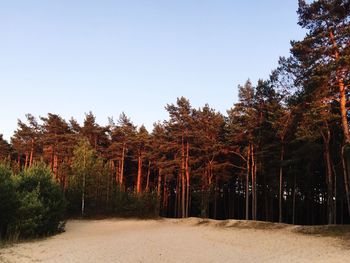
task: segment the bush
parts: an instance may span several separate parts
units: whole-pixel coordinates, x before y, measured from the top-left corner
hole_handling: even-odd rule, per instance
[[[39,187],[34,190],[29,192],[25,191],[19,194],[20,198],[20,206],[18,210],[18,216],[14,223],[10,224],[10,229],[9,233],[10,233],[13,240],[19,237],[26,238],[39,236],[40,228],[44,213],[45,213],[45,208],[43,204],[40,199]]]
[[[18,196],[16,192],[15,182],[12,180],[10,167],[6,164],[0,163],[0,238],[6,236],[8,229],[10,223],[15,221],[17,217],[18,207],[19,209],[20,204]]]
[[[43,236],[55,233],[60,230],[64,216],[66,204],[63,194],[60,187],[52,178],[52,174],[45,164],[38,164],[16,175],[11,175],[10,169],[0,164],[0,225],[2,235],[9,239],[28,238]]]
[[[19,174],[17,185],[17,190],[21,196],[21,207],[19,220],[18,225],[19,223],[20,232],[25,237],[41,236],[56,233],[59,229],[61,221],[63,221],[66,204],[63,193],[58,183],[55,182],[49,169],[45,164],[37,164]],[[30,232],[27,225],[28,220],[32,222],[30,226],[34,229]]]
[[[113,201],[114,201],[114,210],[113,208],[114,215],[126,217],[133,217],[148,218],[157,217],[159,213],[158,205],[158,201],[156,193],[150,192],[145,192],[141,194],[137,194],[133,192],[127,192],[123,191],[118,187],[115,193]]]

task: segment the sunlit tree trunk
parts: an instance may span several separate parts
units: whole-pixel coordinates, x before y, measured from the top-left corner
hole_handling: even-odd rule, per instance
[[[53,166],[53,172],[55,176],[56,180],[59,180],[58,175],[58,158],[57,154],[54,155]]]
[[[124,167],[125,157],[126,145],[124,142],[122,149],[121,163],[120,172],[120,184],[123,185],[124,181]]]
[[[186,182],[186,204],[185,217],[188,217],[189,215],[190,196],[190,179],[189,162],[189,144],[187,141],[186,146],[186,159],[185,164]]]
[[[138,170],[137,177],[136,190],[137,194],[141,193],[141,186],[142,170],[142,152],[143,151],[139,150],[138,159]]]
[[[162,182],[161,168],[158,169],[158,173],[157,188],[157,193],[158,199],[160,198],[161,194],[161,180]]]
[[[336,80],[338,84],[339,88],[340,109],[343,132],[344,137],[345,141],[346,144],[350,143],[350,138],[348,122],[347,118],[346,97],[346,91],[344,83],[344,78],[341,69],[337,69],[336,74]],[[339,51],[334,35],[334,33],[331,29],[329,32],[329,37],[332,43],[333,47],[334,57],[337,63],[338,62],[340,58]]]
[[[181,154],[182,152],[181,159],[181,211],[180,213],[181,217],[185,218],[185,205],[186,193],[185,174],[185,149],[184,138],[182,135]]]

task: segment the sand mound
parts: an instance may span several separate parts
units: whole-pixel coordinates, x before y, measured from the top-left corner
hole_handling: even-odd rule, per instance
[[[45,262],[49,263],[58,262],[82,262],[86,263],[99,262],[189,262],[231,262],[325,262],[329,263],[336,262],[343,263],[349,261],[350,251],[344,242],[339,239],[327,234],[322,228],[298,227],[282,224],[233,220],[219,221],[194,218],[187,219],[133,220],[126,219],[90,220],[86,221],[74,220],[67,222],[66,232],[56,236],[42,240],[18,244],[0,250],[0,262],[10,263],[15,262]],[[299,232],[306,233],[319,235],[306,235]],[[330,234],[335,233],[332,228]]]

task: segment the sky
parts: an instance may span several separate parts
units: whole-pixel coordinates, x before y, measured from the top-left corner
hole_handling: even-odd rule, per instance
[[[192,106],[198,108],[206,103],[224,114],[237,100],[237,86],[244,83],[248,78],[255,83],[260,78],[266,79],[276,66],[280,56],[289,56],[290,40],[302,39],[304,33],[297,24],[297,0],[291,0],[226,0],[178,0],[174,1],[138,0],[119,1],[95,0],[42,0],[0,1],[0,134],[4,134],[4,139],[10,139],[17,126],[17,119],[24,120],[26,112],[38,117],[53,112],[68,120],[74,116],[81,124],[86,112],[93,111],[98,123],[104,125],[108,123],[108,117],[118,118],[122,111],[137,125],[144,124],[150,131],[154,122],[165,119],[168,115],[164,108],[167,103],[176,103],[176,98],[183,96],[190,100]]]

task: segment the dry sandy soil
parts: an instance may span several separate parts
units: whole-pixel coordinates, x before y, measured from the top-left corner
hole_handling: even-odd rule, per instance
[[[325,262],[329,263],[336,262],[342,263],[350,262],[350,248],[345,240],[329,236],[304,234],[299,232],[310,232],[308,228],[296,227],[286,225],[256,222],[237,221],[233,220],[225,221],[203,220],[195,218],[182,220],[163,219],[157,220],[129,220],[125,219],[95,220],[73,220],[68,222],[66,226],[66,232],[47,239],[17,244],[0,250],[0,262],[10,263],[15,262],[60,262],[64,263],[75,262],[93,263],[104,262],[148,262],[152,263],[161,262],[221,262],[247,262]]]

